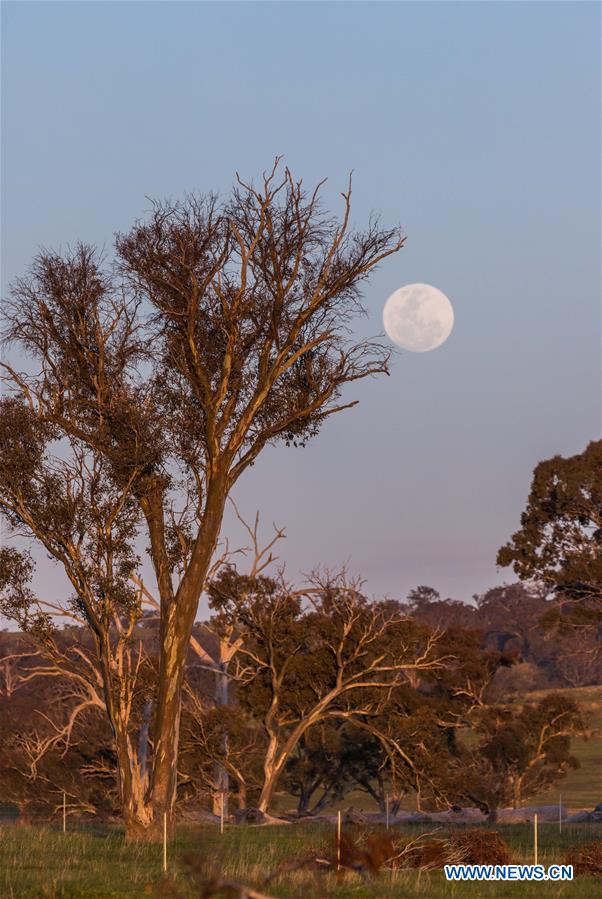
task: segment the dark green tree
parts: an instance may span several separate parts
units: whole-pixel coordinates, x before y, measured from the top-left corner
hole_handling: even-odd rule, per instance
[[[566,458],[559,455],[538,464],[535,469],[526,508],[521,517],[521,527],[507,544],[499,550],[497,560],[500,566],[511,566],[521,579],[540,581],[560,599],[572,606],[573,613],[587,618],[602,612],[602,439],[590,443],[582,453]]]
[[[455,768],[456,786],[458,797],[472,802],[484,811],[492,822],[496,820],[498,809],[507,806],[518,807],[521,802],[544,791],[554,785],[580,764],[570,751],[572,737],[584,732],[585,726],[580,707],[568,697],[559,693],[548,695],[535,705],[527,704],[521,707],[484,707],[476,723],[477,745],[460,747]]]

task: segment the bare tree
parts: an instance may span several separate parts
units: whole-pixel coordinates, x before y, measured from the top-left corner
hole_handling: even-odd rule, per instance
[[[258,803],[260,811],[267,811],[278,782],[290,757],[309,728],[329,718],[353,720],[376,713],[381,693],[391,691],[405,680],[404,673],[409,670],[430,671],[442,667],[449,658],[438,651],[439,634],[416,626],[396,604],[388,602],[368,602],[356,585],[348,583],[344,575],[317,583],[305,590],[293,591],[282,582],[261,576],[252,578],[238,575],[233,568],[227,566],[209,586],[210,604],[219,613],[214,620],[214,627],[235,625],[244,639],[237,653],[237,679],[251,688],[241,692],[241,699],[249,703],[255,716],[260,718],[267,739],[263,767],[263,780]],[[310,599],[311,608],[304,610],[302,598]]]
[[[226,499],[236,481],[266,445],[281,441],[300,446],[316,435],[325,419],[355,404],[341,395],[346,384],[387,371],[388,351],[377,341],[351,340],[350,318],[361,311],[360,286],[376,265],[404,245],[398,229],[383,229],[373,220],[362,234],[350,231],[350,186],[345,192],[342,222],[321,211],[318,187],[308,193],[287,169],[277,182],[278,160],[257,188],[239,179],[229,200],[191,196],[181,203],[155,203],[150,218],[116,239],[117,263],[108,267],[92,248],[81,246],[65,256],[42,251],[27,276],[17,281],[5,306],[6,337],[14,351],[29,354],[33,362],[27,373],[5,364],[5,380],[14,392],[4,398],[0,412],[0,507],[14,529],[37,540],[64,569],[75,591],[75,600],[94,636],[107,712],[118,740],[109,631],[116,617],[139,602],[128,581],[136,566],[134,540],[142,529],[147,536],[160,602],[159,670],[155,686],[151,760],[144,799],[127,823],[129,838],[158,839],[164,811],[171,817],[176,789],[179,726],[184,669],[194,619],[220,533]],[[29,597],[13,571],[24,563],[5,555],[3,583],[12,585],[2,610],[32,629],[44,623],[27,612]],[[120,761],[122,795],[127,806],[130,777]],[[92,527],[95,546],[86,541]]]
[[[19,665],[19,661],[23,657],[23,653],[11,653],[0,658],[0,697],[6,697],[10,699],[23,683]]]
[[[555,667],[566,683],[571,687],[579,687],[599,683],[602,672],[602,647],[599,637],[589,629],[575,632],[574,630],[556,638],[558,650],[555,662]]]
[[[113,610],[113,619],[102,622],[101,641],[94,631],[90,640],[87,619],[74,601],[72,609],[29,597],[23,626],[32,628],[37,637],[38,649],[25,654],[26,663],[19,671],[20,684],[48,680],[60,685],[60,704],[53,715],[45,714],[46,726],[43,741],[33,732],[30,744],[36,748],[36,763],[59,746],[63,754],[69,751],[74,730],[82,716],[92,713],[107,716],[112,729],[117,769],[112,775],[118,779],[122,813],[126,823],[139,818],[145,807],[145,794],[148,784],[148,768],[146,759],[145,714],[148,710],[148,697],[151,692],[154,669],[139,635],[135,633],[138,616],[135,605],[129,612]],[[65,632],[54,624],[66,617],[71,623],[70,639],[65,640]],[[84,552],[75,554],[80,564],[85,566],[86,560]],[[15,597],[5,593],[4,600],[16,605]]]
[[[71,630],[61,631],[56,666],[38,652],[24,653],[14,658],[13,692],[0,697],[0,792],[5,800],[18,805],[23,821],[38,813],[46,817],[56,813],[65,795],[68,813],[99,815],[113,811],[115,807],[117,778],[115,761],[110,746],[106,719],[98,714],[102,701],[73,676],[77,666],[79,645]],[[60,666],[61,659],[71,671],[65,675]]]

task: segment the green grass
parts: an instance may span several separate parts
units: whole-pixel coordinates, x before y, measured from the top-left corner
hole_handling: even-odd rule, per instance
[[[55,830],[29,827],[6,826],[0,829],[0,896],[5,899],[142,899],[151,896],[173,895],[162,889],[161,846],[126,846],[121,831],[112,829],[63,834]],[[199,889],[188,882],[183,857],[190,854],[202,861],[206,870],[216,869],[231,879],[258,886],[266,875],[284,861],[301,859],[333,842],[333,828],[322,825],[292,825],[258,828],[230,827],[222,837],[216,828],[182,827],[169,850],[169,876],[182,896],[199,896]],[[402,871],[392,873],[387,871],[367,883],[357,874],[347,874],[339,885],[331,874],[324,879],[329,895],[336,899],[351,897],[371,899],[434,899],[471,896],[480,899],[499,896],[580,897],[587,899],[599,895],[600,878],[580,878],[571,883],[554,885],[537,883],[446,883],[442,872]],[[546,864],[563,862],[569,845],[600,837],[600,828],[595,826],[565,826],[561,835],[552,824],[540,830],[540,862]],[[280,899],[311,898],[319,896],[310,872],[300,871],[276,879],[266,891]],[[498,828],[511,847],[513,861],[532,861],[532,832],[528,826],[515,825]],[[419,831],[407,829],[404,833],[416,835]]]
[[[0,826],[0,899],[145,899],[169,895],[162,889],[161,848],[154,846],[126,846],[120,829],[98,828],[63,834],[54,829],[13,826]],[[188,883],[183,857],[189,854],[202,859],[208,867],[218,867],[224,876],[256,886],[282,862],[303,858],[333,840],[333,827],[317,824],[305,826],[297,825],[256,828],[228,828],[222,838],[215,828],[180,828],[174,844],[169,847],[169,874],[181,895],[198,896],[200,891]],[[518,883],[446,883],[442,872],[398,871],[392,877],[388,871],[369,883],[350,873],[340,885],[329,876],[324,880],[332,899],[398,899],[442,899],[446,897],[489,899],[496,897],[594,898],[600,894],[600,878],[581,878],[566,884]],[[565,808],[591,808],[602,800],[602,686],[570,690],[571,695],[583,705],[592,735],[588,741],[574,740],[573,752],[582,765],[556,788],[529,801],[528,805],[555,804],[561,791]],[[540,827],[540,861],[544,864],[563,863],[568,845],[602,837],[602,825],[564,827],[560,835],[556,825],[545,824]],[[267,891],[280,899],[312,899],[318,895],[310,873],[298,872],[276,880]],[[532,831],[528,825],[505,825],[498,828],[510,846],[514,862],[532,861]],[[343,804],[371,808],[369,797],[359,793],[348,796]],[[524,700],[536,700],[542,694],[529,694]],[[407,834],[417,835],[418,829],[406,829]]]

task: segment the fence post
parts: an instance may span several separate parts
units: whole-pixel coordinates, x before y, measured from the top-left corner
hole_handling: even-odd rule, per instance
[[[63,810],[62,808],[63,814],[63,833],[66,833],[66,793],[67,792],[63,791]]]
[[[538,816],[536,812],[534,815],[534,864],[537,865],[538,863]]]
[[[167,872],[167,813],[166,810],[163,814],[163,872]]]
[[[385,797],[385,802],[386,824],[386,831],[390,830],[389,829],[389,797],[388,792]]]
[[[340,869],[341,849],[341,813],[339,809],[337,817],[337,871],[341,870]]]
[[[562,796],[563,795],[559,794],[559,833],[562,833]]]
[[[220,795],[221,797],[220,806],[220,834],[223,835],[224,831],[224,792],[223,789]]]

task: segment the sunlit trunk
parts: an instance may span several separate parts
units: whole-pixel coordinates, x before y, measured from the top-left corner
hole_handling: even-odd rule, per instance
[[[187,655],[200,595],[206,579],[221,527],[224,505],[224,484],[218,483],[212,487],[212,495],[208,497],[203,525],[193,552],[193,557],[174,599],[166,602],[161,598],[161,640],[154,736],[154,751],[150,790],[150,796],[156,828],[166,814],[168,832],[173,832],[176,794],[182,690]]]
[[[148,782],[146,770],[146,761],[142,767],[126,733],[119,730],[116,736],[116,746],[118,761],[118,784],[126,838],[126,842],[145,842],[157,839],[153,810],[146,797]]]
[[[264,762],[264,780],[258,804],[258,808],[263,812],[267,812],[280,771],[275,761],[277,752],[278,742],[277,737],[272,733],[269,738],[268,746]]]

